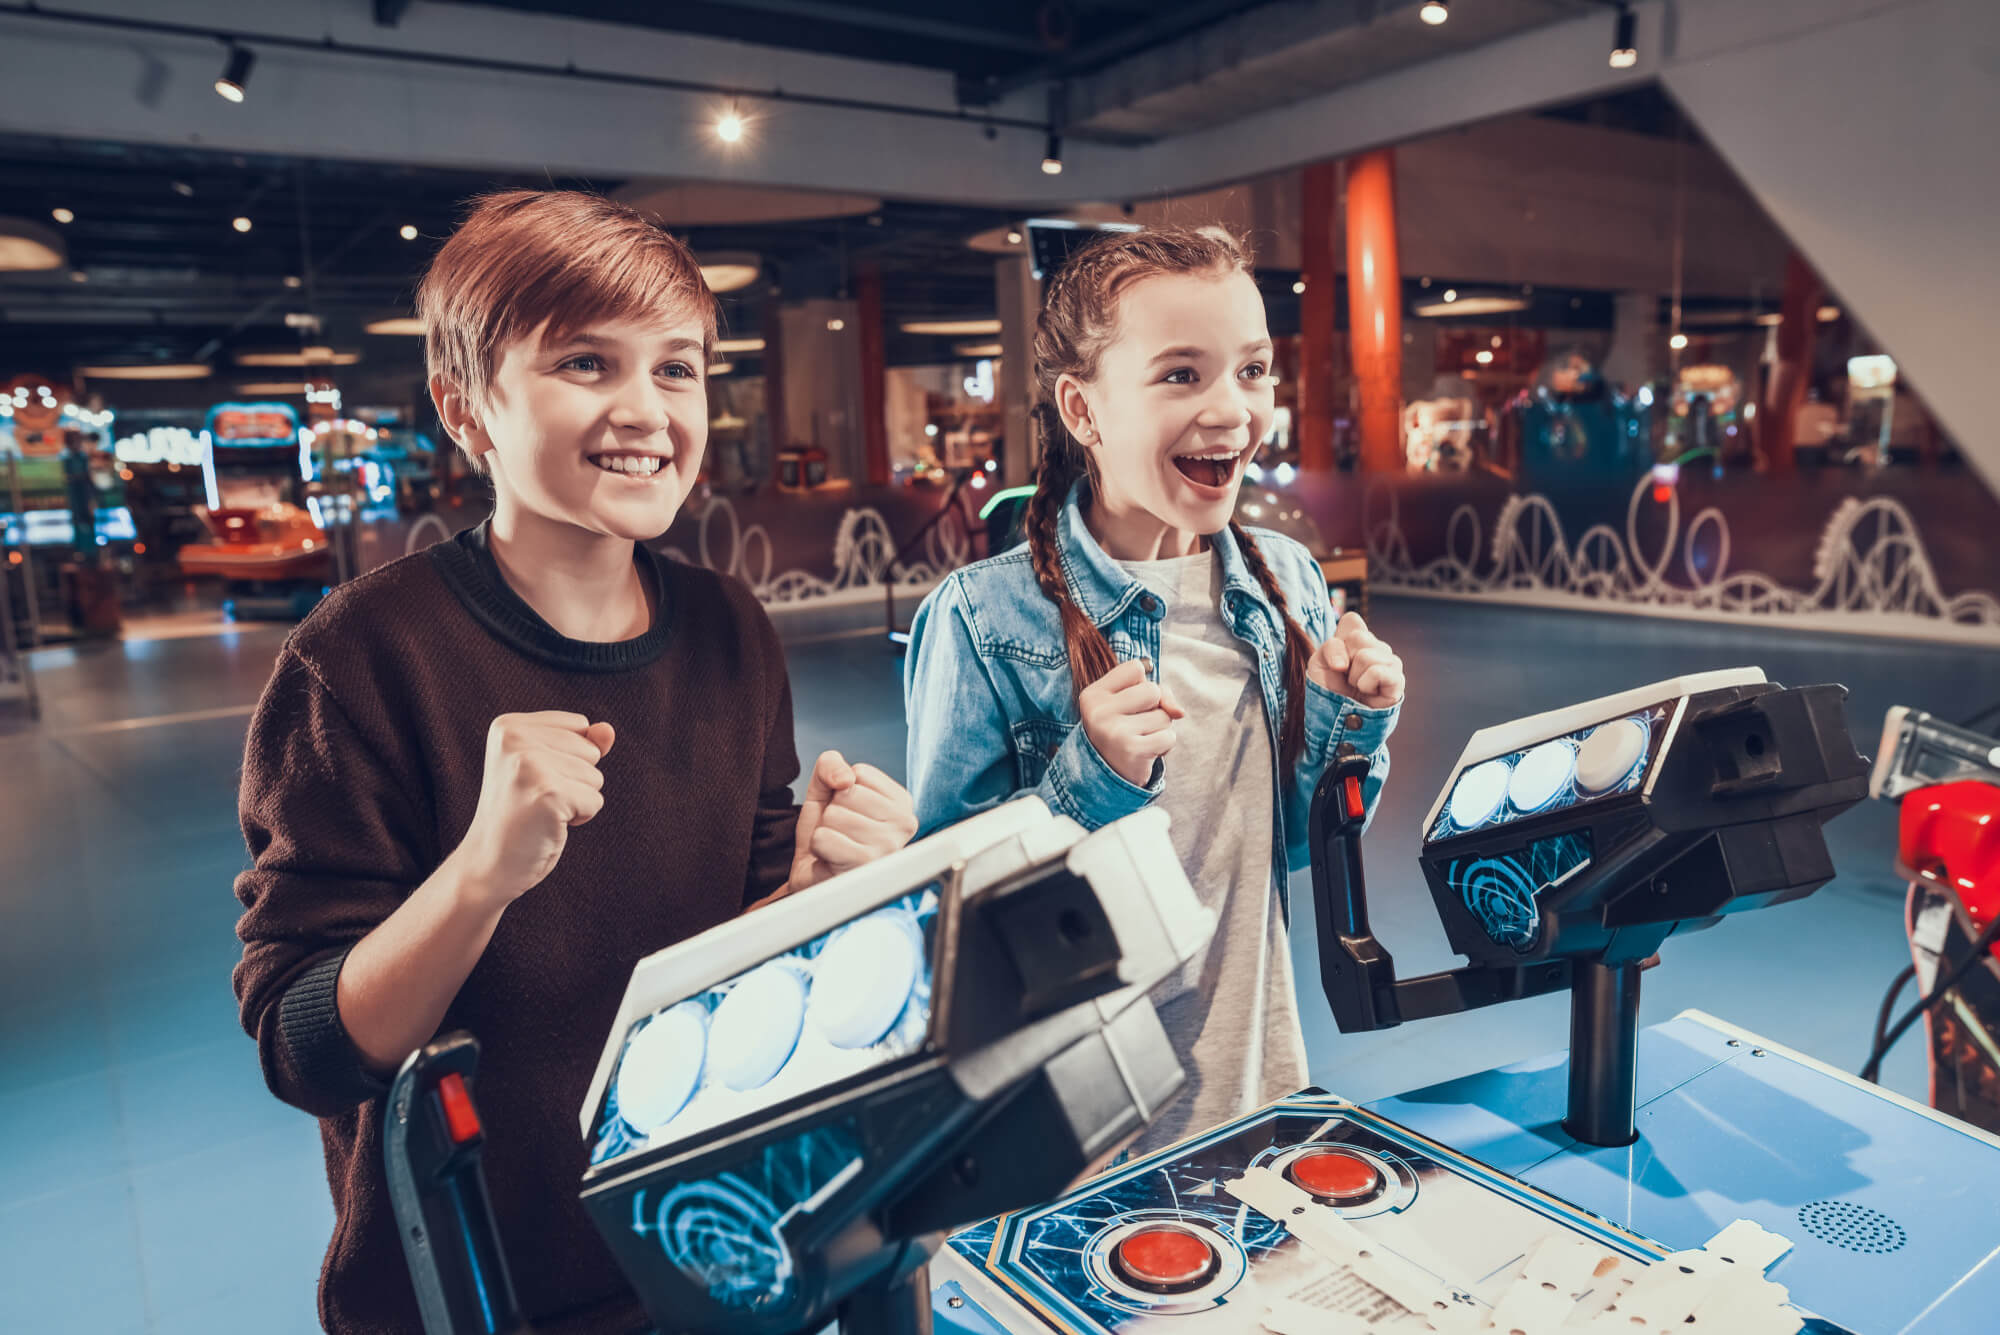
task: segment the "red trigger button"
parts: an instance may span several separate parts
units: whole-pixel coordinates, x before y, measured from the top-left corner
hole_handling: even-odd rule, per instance
[[[460,1074],[453,1072],[445,1075],[439,1080],[438,1095],[444,1112],[448,1134],[454,1145],[463,1145],[481,1136],[481,1126],[477,1112]]]
[[[1359,818],[1363,813],[1363,803],[1360,778],[1350,774],[1344,781],[1344,799],[1347,816],[1351,819]]]

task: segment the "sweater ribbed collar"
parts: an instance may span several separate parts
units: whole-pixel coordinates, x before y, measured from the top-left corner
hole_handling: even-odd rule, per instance
[[[672,585],[669,560],[641,544],[635,544],[635,562],[658,595],[652,625],[639,637],[613,642],[573,640],[554,629],[507,584],[489,548],[490,519],[428,549],[437,570],[468,612],[496,637],[530,659],[562,670],[599,673],[626,671],[653,663],[665,652],[670,638]]]

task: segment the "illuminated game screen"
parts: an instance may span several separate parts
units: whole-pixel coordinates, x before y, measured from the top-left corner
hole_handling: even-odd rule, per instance
[[[591,1166],[677,1142],[887,1066],[924,1050],[932,1013],[933,941],[939,894],[934,882],[695,995],[656,1010],[629,1029],[596,1119]]]
[[[1660,749],[1675,708],[1670,701],[1470,766],[1460,772],[1427,837],[1430,842],[1503,825],[1526,817],[1636,791],[1642,786]]]
[[[33,546],[72,545],[75,540],[74,524],[68,510],[29,510],[25,514],[0,512],[0,543],[9,546]],[[96,534],[101,544],[108,542],[130,542],[136,540],[135,523],[127,506],[96,509]]]
[[[289,405],[281,403],[256,403],[252,404],[222,404],[211,410],[207,428],[215,444],[232,448],[263,446],[298,447],[298,417]]]

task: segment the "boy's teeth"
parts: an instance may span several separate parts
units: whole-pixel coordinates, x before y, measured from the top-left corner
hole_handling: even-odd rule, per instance
[[[656,457],[618,456],[599,456],[592,461],[603,470],[640,475],[650,475],[658,471],[663,461]]]

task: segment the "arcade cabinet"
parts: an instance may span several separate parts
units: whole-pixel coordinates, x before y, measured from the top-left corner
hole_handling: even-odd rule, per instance
[[[334,578],[332,552],[324,525],[301,499],[311,472],[310,444],[301,433],[296,412],[284,402],[222,403],[210,409],[204,434],[203,470],[207,504],[196,513],[209,532],[211,541],[182,546],[178,560],[184,575],[221,577],[225,588],[224,614],[234,620],[256,617],[302,618],[317,604]]]
[[[1056,1200],[955,1234],[932,1267],[938,1329],[954,1335],[1070,1335],[1516,1331],[1528,1335],[1574,1332],[1987,1332],[2000,1287],[1991,1203],[2000,1187],[2000,1141],[1698,1012],[1637,1032],[1638,964],[1676,935],[1809,894],[1832,875],[1820,827],[1865,794],[1868,767],[1849,741],[1838,687],[1779,688],[1745,669],[1691,676],[1481,731],[1470,742],[1427,817],[1421,860],[1433,901],[1465,968],[1405,979],[1370,928],[1358,840],[1363,757],[1332,766],[1314,800],[1314,887],[1325,991],[1343,1030],[1380,1028],[1554,990],[1573,996],[1571,1051],[1361,1106],[1312,1089],[1107,1173]]]
[[[634,973],[579,1118],[590,1150],[581,1197],[625,1274],[663,1331],[814,1332],[837,1317],[844,1335],[902,1335],[931,1329],[926,1263],[948,1229],[1049,1197],[1112,1156],[1162,1109],[1184,1080],[1146,990],[1192,957],[1215,930],[1171,851],[1163,812],[1143,812],[1089,834],[1028,796],[641,961]],[[392,1090],[386,1150],[391,1189],[428,1331],[523,1331],[479,1169],[474,1042],[456,1035],[413,1055]]]

